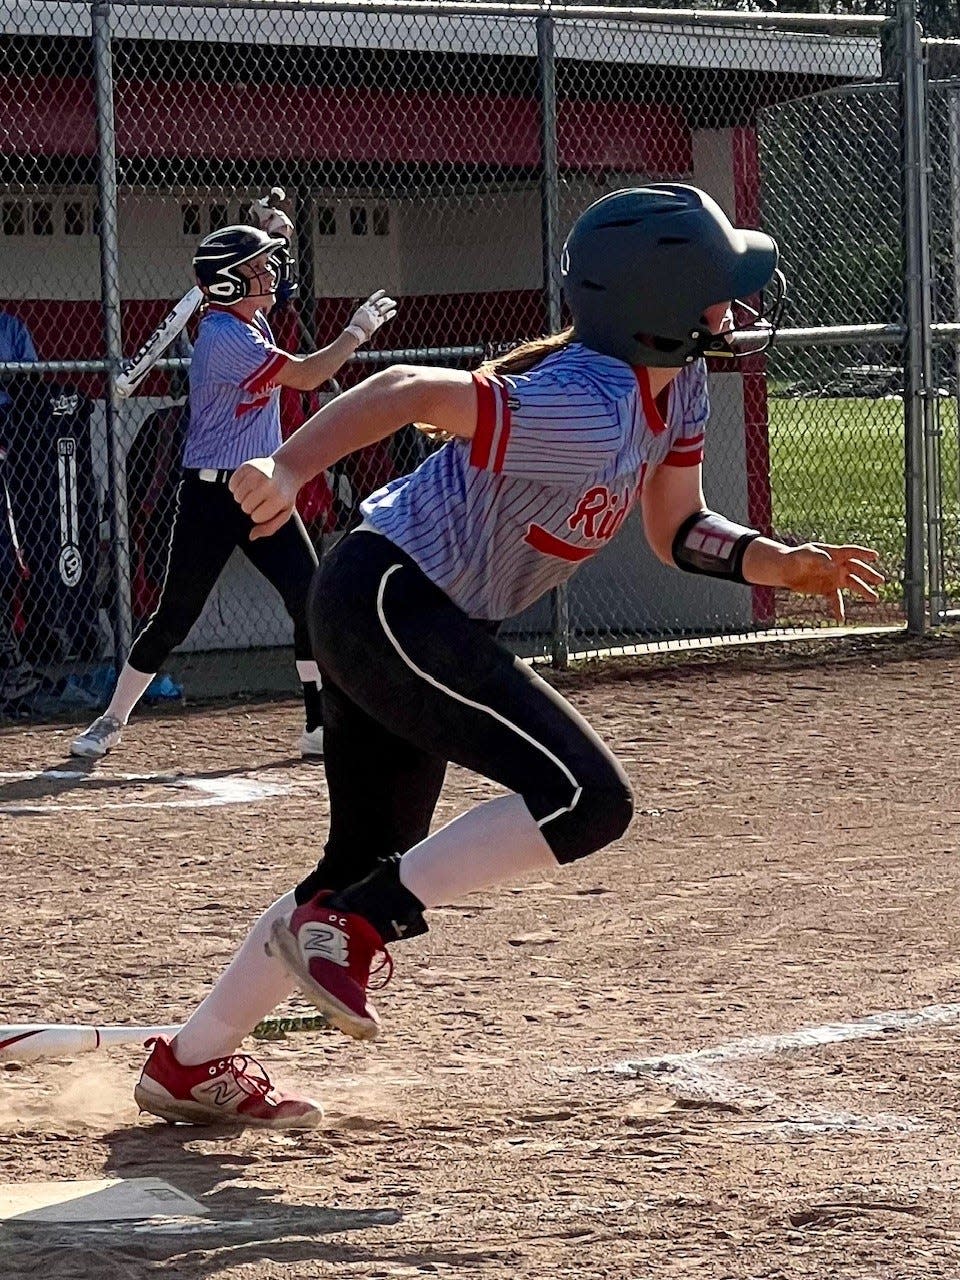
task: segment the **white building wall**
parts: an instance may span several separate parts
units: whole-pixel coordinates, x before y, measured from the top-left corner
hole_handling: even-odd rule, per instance
[[[713,196],[731,219],[735,218],[736,211],[735,188],[735,176],[733,166],[733,130],[728,129],[696,130],[692,132],[693,182]]]
[[[400,292],[406,294],[437,294],[535,288],[541,283],[539,191],[534,185],[525,189],[499,194],[469,194],[406,200],[398,208],[401,277]]]
[[[71,301],[91,300],[98,297],[100,288],[99,241],[93,225],[94,193],[87,189],[67,192],[49,193],[39,192],[32,196],[0,193],[0,297],[7,299],[48,299]],[[78,234],[67,234],[67,210],[82,212],[82,231]]]
[[[513,190],[384,200],[373,196],[314,198],[312,212],[314,266],[318,296],[362,296],[381,286],[402,296],[533,289],[542,285],[539,186],[533,183]],[[99,239],[93,231],[94,195],[89,191],[5,197],[23,208],[24,234],[9,235],[0,228],[0,298],[94,301],[100,292]],[[174,195],[124,190],[119,208],[120,284],[123,299],[174,299],[192,285],[190,262],[197,240],[217,226],[243,219],[254,191],[221,198],[204,193]],[[560,188],[560,231],[565,234],[581,210],[611,189],[644,181],[644,175],[622,175],[598,181],[578,175],[565,175]],[[82,236],[65,233],[65,206],[83,203],[87,228]],[[41,204],[50,209],[51,234],[34,235],[32,210]]]

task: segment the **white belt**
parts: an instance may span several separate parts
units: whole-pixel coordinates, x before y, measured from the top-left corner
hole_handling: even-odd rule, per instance
[[[233,469],[218,469],[206,468],[197,470],[197,475],[200,481],[211,483],[226,483],[233,473]]]

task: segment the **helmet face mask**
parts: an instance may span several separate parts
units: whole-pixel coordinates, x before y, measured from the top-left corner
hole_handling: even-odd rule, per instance
[[[770,348],[780,324],[786,297],[786,279],[778,267],[774,272],[767,288],[759,295],[758,308],[741,299],[733,299],[732,306],[734,321],[733,327],[719,334],[705,334],[700,353],[711,358],[734,359],[760,354]],[[767,289],[773,294],[768,306],[766,302]]]
[[[274,237],[259,229],[247,226],[230,226],[206,236],[199,244],[193,258],[193,265],[197,280],[210,301],[221,305],[232,306],[249,296],[268,296],[254,293],[250,285],[262,278],[261,273],[242,269],[261,255],[269,253],[269,262],[274,272],[276,285],[291,275],[290,256],[286,240],[281,237]]]
[[[765,233],[735,228],[709,194],[689,185],[663,183],[613,192],[592,204],[578,219],[566,241],[561,260],[564,293],[573,316],[575,337],[591,348],[634,365],[681,367],[713,348],[717,337],[704,328],[703,313],[720,302],[757,296],[775,274],[779,255],[775,241]],[[728,357],[746,353],[741,347],[768,346],[775,324],[759,315],[735,330],[735,341],[725,336],[718,350]],[[777,305],[770,314],[780,319]]]
[[[253,298],[274,297],[280,273],[273,252],[267,251],[237,268],[237,273],[246,283],[246,297]]]
[[[298,290],[298,283],[294,274],[294,260],[288,244],[285,240],[274,249],[271,255],[271,260],[277,275],[276,293],[279,302],[284,302],[290,299]]]

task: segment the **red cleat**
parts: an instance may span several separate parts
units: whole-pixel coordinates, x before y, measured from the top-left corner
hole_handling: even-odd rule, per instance
[[[237,1054],[195,1065],[183,1065],[177,1061],[169,1042],[159,1036],[145,1042],[152,1051],[133,1093],[140,1109],[172,1123],[223,1124],[281,1129],[313,1127],[320,1123],[323,1113],[320,1104],[311,1099],[293,1094],[282,1094],[275,1089],[262,1066],[247,1055]]]
[[[346,1034],[356,1039],[374,1039],[379,1032],[380,1022],[377,1012],[367,999],[367,990],[371,974],[387,969],[379,986],[385,985],[392,973],[392,960],[376,930],[363,916],[338,910],[326,904],[332,895],[324,891],[296,909],[288,921],[278,920],[273,924],[270,949],[288,968],[303,992],[324,1014],[331,1023]],[[379,953],[383,958],[375,967],[373,962]]]

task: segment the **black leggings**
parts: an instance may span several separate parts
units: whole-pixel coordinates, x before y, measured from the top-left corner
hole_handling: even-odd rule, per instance
[[[496,640],[489,625],[469,618],[394,543],[374,533],[358,532],[347,535],[321,564],[310,595],[309,618],[315,656],[324,676],[325,765],[330,797],[330,830],[323,863],[296,891],[301,902],[321,888],[337,888],[363,877],[378,858],[410,848],[427,835],[449,760],[520,793],[561,864],[585,856],[622,835],[632,816],[632,796],[623,769],[587,723],[557,692]]]
[[[146,673],[156,672],[176,646],[186,639],[234,549],[238,547],[278,592],[294,625],[294,648],[297,661],[312,661],[306,614],[309,586],[317,562],[315,553],[299,522],[291,520],[270,537],[251,542],[248,537],[253,524],[230,493],[226,483],[200,481],[197,471],[185,471],[177,492],[177,506],[160,602],[131,648],[128,660],[133,669]]]

